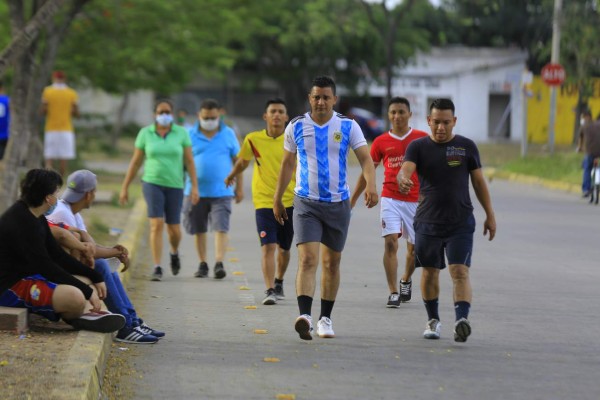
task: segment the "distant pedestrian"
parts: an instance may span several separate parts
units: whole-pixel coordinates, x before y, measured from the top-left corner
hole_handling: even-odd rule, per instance
[[[439,284],[439,272],[446,267],[444,253],[448,261],[450,274],[452,279],[455,315],[454,338],[455,342],[465,342],[472,331],[468,317],[472,299],[472,292],[469,274],[473,244],[473,233],[475,229],[475,220],[469,193],[469,179],[486,215],[483,225],[483,235],[489,234],[489,241],[495,237],[496,223],[489,192],[482,172],[478,149],[472,140],[453,133],[456,120],[454,103],[448,99],[435,99],[430,106],[430,112],[427,118],[431,132],[431,136],[415,140],[408,146],[398,178],[401,192],[407,194],[415,184],[411,177],[416,169],[420,184],[420,201],[414,218],[416,267],[422,267],[421,291],[429,320],[423,335],[427,339],[439,339],[441,326],[438,310]]]
[[[582,186],[582,195],[584,198],[590,196],[592,187],[591,174],[593,167],[594,159],[600,156],[600,120],[593,121],[591,111],[587,110],[582,113],[583,120],[578,139],[577,151],[580,152],[584,151],[585,154],[582,165],[583,169]]]
[[[210,226],[215,233],[215,254],[214,279],[222,279],[227,275],[223,264],[228,240],[229,225],[233,197],[238,204],[243,197],[241,174],[236,180],[235,189],[226,186],[225,180],[235,161],[240,148],[239,143],[233,130],[226,125],[220,122],[219,103],[213,99],[207,99],[202,102],[198,115],[198,121],[188,133],[191,139],[193,158],[197,173],[197,183],[201,198],[197,204],[193,204],[188,196],[184,200],[184,226],[188,234],[195,235],[197,251],[200,263],[195,276],[201,278],[208,276],[207,251],[207,233]],[[195,184],[194,177],[190,176],[186,179],[185,195],[189,194],[192,184]]]
[[[5,94],[3,81],[0,81],[0,160],[2,160],[4,156],[5,151],[9,137],[10,119],[10,101],[9,96]]]
[[[255,161],[252,180],[252,192],[255,209],[256,225],[261,246],[262,256],[262,269],[266,290],[266,296],[261,303],[265,305],[273,305],[279,300],[284,299],[283,281],[290,259],[290,249],[293,239],[293,229],[292,220],[288,219],[282,226],[276,220],[273,213],[273,200],[284,151],[284,139],[283,135],[288,118],[285,102],[281,99],[276,98],[267,100],[263,117],[266,122],[266,129],[249,133],[245,137],[235,165],[225,180],[226,186],[231,186],[248,166],[253,157]],[[283,203],[289,218],[293,214],[293,204],[295,180],[293,177],[284,194]]]
[[[173,105],[169,100],[159,99],[154,106],[155,122],[141,129],[136,138],[134,152],[121,188],[119,200],[122,205],[129,201],[128,189],[130,184],[136,176],[139,169],[144,162],[144,170],[142,178],[142,184],[143,194],[147,204],[147,214],[150,221],[150,244],[154,266],[152,277],[152,281],[159,281],[163,278],[162,261],[163,233],[165,223],[166,225],[170,248],[170,264],[173,275],[177,275],[181,267],[178,250],[181,239],[180,223],[184,183],[184,167],[193,179],[189,192],[190,201],[194,204],[198,202],[198,190],[196,182],[196,169],[194,165],[191,149],[191,142],[187,131],[182,127],[173,123]]]
[[[66,84],[66,74],[62,71],[54,71],[52,75],[52,85],[46,87],[43,92],[42,97],[42,114],[46,115],[44,142],[44,155],[46,168],[53,168],[55,159],[59,161],[59,173],[64,177],[67,171],[67,162],[76,158],[76,143],[72,119],[79,116],[78,100],[78,96],[77,92]]]
[[[295,170],[296,178],[293,219],[298,251],[298,271],[296,279],[296,292],[300,315],[295,322],[295,328],[301,339],[311,340],[313,330],[311,312],[316,283],[316,276],[320,252],[322,265],[321,288],[321,313],[317,326],[317,334],[325,339],[335,337],[332,325],[331,314],[336,299],[340,281],[340,265],[342,252],[346,241],[350,219],[350,196],[347,178],[348,153],[351,148],[357,157],[366,180],[365,204],[370,208],[378,203],[375,179],[375,171],[363,133],[355,121],[337,113],[332,109],[337,101],[335,82],[329,77],[321,76],[314,79],[308,97],[310,112],[293,119],[286,129],[284,143],[284,154],[274,199],[274,216],[282,226],[289,217],[282,199]]]
[[[410,179],[415,183],[408,194],[400,193],[397,177],[403,162],[406,149],[411,142],[422,137],[428,137],[427,133],[410,127],[409,121],[412,114],[409,101],[403,97],[393,97],[388,103],[388,118],[391,124],[390,131],[376,137],[371,146],[370,154],[376,168],[381,162],[384,167],[384,180],[381,195],[381,203],[380,216],[384,246],[383,262],[390,294],[386,306],[390,308],[398,308],[401,302],[407,302],[411,299],[412,291],[412,275],[414,271],[414,231],[413,224],[419,198],[419,182],[415,172]],[[397,278],[398,262],[398,239],[401,235],[407,241],[407,251],[404,272],[399,283]],[[367,181],[360,175],[355,190],[351,198],[351,204],[353,208],[364,189]]]

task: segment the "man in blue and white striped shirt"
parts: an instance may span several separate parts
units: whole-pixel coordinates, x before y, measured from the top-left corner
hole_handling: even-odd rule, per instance
[[[365,138],[359,126],[355,121],[335,112],[333,108],[337,100],[335,83],[330,77],[321,76],[314,79],[308,97],[311,111],[292,120],[286,129],[284,143],[284,155],[274,200],[274,216],[281,225],[288,217],[281,199],[296,167],[296,181],[293,220],[294,229],[297,240],[299,267],[296,282],[296,289],[300,315],[295,322],[295,329],[303,340],[312,340],[312,322],[311,311],[315,288],[319,254],[321,250],[323,272],[321,286],[321,313],[317,326],[317,333],[320,337],[331,338],[335,337],[330,317],[339,286],[341,254],[345,244],[350,220],[350,195],[347,180],[348,152],[351,148],[355,152],[367,184],[364,196],[366,206],[370,208],[378,203],[375,179],[375,171]]]

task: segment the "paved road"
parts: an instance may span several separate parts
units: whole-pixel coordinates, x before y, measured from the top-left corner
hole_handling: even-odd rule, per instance
[[[292,282],[295,274],[295,251],[285,287],[288,298],[274,306],[260,306],[263,294],[259,251],[254,233],[253,211],[249,199],[234,208],[230,251],[227,257],[228,277],[223,281],[192,278],[197,262],[192,240],[187,236],[182,247],[184,268],[178,277],[167,276],[161,283],[149,282],[139,269],[134,276],[134,300],[148,321],[167,330],[169,335],[157,345],[137,348],[128,359],[139,373],[123,379],[138,399],[276,399],[278,395],[293,394],[296,399],[571,399],[597,399],[600,393],[600,345],[597,339],[600,271],[597,264],[600,257],[600,207],[590,206],[573,195],[496,180],[491,187],[499,228],[497,238],[491,243],[481,237],[481,209],[477,206],[478,226],[472,272],[475,299],[471,315],[473,334],[465,345],[452,341],[453,314],[449,276],[444,272],[441,285],[442,340],[429,342],[421,337],[427,319],[417,286],[413,293],[413,301],[396,310],[385,309],[387,291],[381,260],[382,240],[379,236],[378,210],[356,209],[343,259],[342,285],[332,317],[337,338],[300,341],[292,327],[297,311]],[[269,334],[255,334],[254,329],[267,329]],[[279,358],[279,363],[265,362],[263,358]],[[258,305],[254,311],[243,308],[248,305]],[[248,286],[251,290],[239,290],[239,286]],[[245,275],[232,275],[235,270]]]

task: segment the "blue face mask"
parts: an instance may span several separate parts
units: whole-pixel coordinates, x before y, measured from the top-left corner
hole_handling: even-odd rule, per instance
[[[46,216],[48,216],[52,214],[55,209],[56,209],[57,205],[58,202],[54,203],[56,204],[51,205],[49,209],[43,214]]]
[[[170,114],[160,114],[158,115],[157,115],[155,120],[158,125],[163,126],[169,126],[173,121],[173,116]]]

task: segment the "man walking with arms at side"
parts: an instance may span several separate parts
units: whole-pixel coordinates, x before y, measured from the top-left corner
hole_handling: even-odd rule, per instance
[[[68,160],[75,159],[76,153],[75,136],[72,121],[72,117],[79,117],[78,100],[78,96],[75,90],[66,85],[66,74],[61,71],[55,71],[52,75],[52,84],[44,89],[42,96],[42,114],[46,115],[44,142],[44,155],[46,168],[52,169],[55,160],[59,160],[59,171],[61,176],[65,176],[67,169],[67,164]]]
[[[583,161],[583,170],[582,189],[583,197],[588,197],[591,195],[592,183],[591,174],[595,157],[600,157],[600,121],[593,121],[591,111],[587,110],[582,113],[584,121],[581,127],[578,139],[577,150],[579,152],[585,151],[585,155]]]
[[[401,302],[406,302],[411,299],[412,287],[412,275],[414,271],[414,233],[413,222],[418,202],[419,190],[419,183],[415,172],[411,177],[414,185],[408,194],[401,193],[398,187],[397,176],[402,164],[407,146],[415,139],[428,136],[425,132],[414,129],[409,126],[411,114],[409,101],[402,97],[394,97],[388,103],[388,117],[391,124],[391,130],[377,137],[372,144],[370,153],[376,168],[382,162],[384,166],[384,179],[381,197],[381,205],[380,216],[383,236],[385,241],[383,262],[390,293],[387,304],[387,308],[398,308]],[[399,282],[400,292],[398,292],[397,275],[398,263],[397,253],[398,249],[398,239],[401,235],[407,239],[407,250],[404,274]],[[351,204],[353,208],[358,198],[365,188],[366,182],[361,174],[358,180],[356,187],[351,199]]]
[[[421,199],[415,217],[415,248],[416,266],[423,268],[421,284],[422,294],[429,320],[423,335],[427,339],[439,339],[441,326],[438,308],[440,270],[445,268],[444,252],[448,260],[449,270],[453,283],[453,292],[456,321],[454,327],[454,341],[464,343],[472,332],[468,316],[472,299],[472,292],[469,275],[475,225],[472,205],[469,194],[469,177],[476,195],[486,214],[483,229],[484,236],[489,233],[489,241],[495,237],[496,223],[489,192],[482,172],[478,149],[473,140],[452,133],[456,122],[454,103],[448,99],[437,99],[432,102],[427,120],[431,130],[429,137],[416,140],[409,145],[398,177],[400,190],[407,194],[414,184],[411,178],[416,169],[421,184],[420,193]]]
[[[263,305],[271,305],[284,298],[283,279],[290,260],[290,249],[293,238],[293,229],[292,220],[288,220],[282,225],[278,224],[273,213],[273,198],[284,152],[283,145],[285,125],[288,120],[288,116],[285,102],[281,99],[271,99],[267,101],[263,117],[267,125],[266,129],[249,133],[245,137],[235,165],[225,180],[226,185],[230,186],[234,183],[234,179],[246,169],[251,159],[255,158],[252,182],[252,191],[255,208],[256,223],[262,252],[262,270],[266,288],[266,296],[263,301]],[[284,193],[283,202],[289,218],[293,213],[293,203],[295,180],[293,177]]]
[[[363,133],[355,121],[334,112],[333,107],[337,101],[335,82],[330,77],[321,76],[314,79],[308,97],[311,111],[292,120],[285,131],[284,154],[274,199],[274,216],[281,225],[289,218],[282,199],[297,164],[293,219],[299,258],[296,289],[300,315],[295,322],[295,328],[301,339],[312,340],[312,321],[311,312],[316,283],[316,274],[320,252],[322,265],[321,286],[321,313],[317,326],[317,333],[320,337],[331,338],[335,336],[330,318],[339,287],[341,254],[345,244],[350,218],[350,196],[347,181],[348,150],[352,149],[356,155],[366,181],[365,204],[370,208],[376,205],[378,200],[375,179],[375,171]]]

